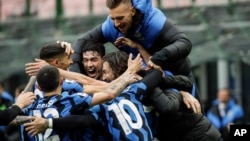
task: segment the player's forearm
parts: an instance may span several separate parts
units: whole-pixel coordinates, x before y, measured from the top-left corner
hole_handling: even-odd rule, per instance
[[[23,91],[24,92],[33,92],[33,87],[36,81],[36,76],[31,76],[28,83]]]
[[[21,113],[21,108],[19,106],[15,105],[14,105],[10,107],[6,110],[1,112],[1,116],[0,120],[1,119],[0,123],[3,125],[7,125],[11,123],[11,121],[15,119],[17,115]]]
[[[30,121],[29,118],[29,116],[17,116],[16,118],[9,123],[9,125],[13,126],[17,126]]]
[[[91,94],[103,91],[107,88],[109,84],[107,82],[107,85],[103,86],[89,85],[84,86],[84,90],[83,88],[84,91],[82,92],[86,93]]]
[[[85,78],[85,76],[78,73],[66,71],[61,69],[59,69],[59,71],[62,77],[63,77],[70,80],[74,80],[82,84],[86,84],[87,82],[87,78]]]
[[[162,80],[162,75],[161,71],[157,70],[148,70],[150,71],[146,71],[146,76],[145,74],[144,78],[140,81],[145,84],[147,88],[147,92],[149,92],[153,90],[155,87],[156,89],[157,84],[158,86]],[[152,81],[153,80],[155,81]]]
[[[173,90],[169,89],[164,92],[159,88],[157,86],[151,93],[151,97],[152,103],[153,105],[160,114],[164,114],[175,113],[179,110],[181,101],[181,96],[178,94]]]
[[[126,73],[124,74],[115,81],[117,82],[113,84],[108,87],[107,88],[104,92],[111,94],[113,97],[113,98],[119,95],[125,87],[131,83],[132,79],[133,79],[131,74],[126,74]]]
[[[113,99],[121,93],[122,91],[130,82],[128,81],[124,78],[120,78],[116,81],[117,82],[113,84],[108,86],[104,91],[98,93],[94,93],[93,98],[91,104],[92,105],[94,105],[102,103]]]
[[[149,59],[151,55],[143,48],[144,47],[139,44],[138,45],[138,50],[142,57],[146,63],[149,62],[150,59]]]
[[[64,129],[70,130],[73,129],[83,129],[88,127],[92,127],[98,125],[99,123],[91,114],[88,114],[84,115],[71,115],[66,117],[60,118],[56,118],[52,119],[53,121],[53,127],[51,128],[59,130]]]
[[[70,80],[74,80],[84,85],[102,85],[106,83],[98,80],[96,80],[94,79],[82,74],[74,72],[67,71],[60,69],[59,70],[59,71],[62,77],[63,77]]]

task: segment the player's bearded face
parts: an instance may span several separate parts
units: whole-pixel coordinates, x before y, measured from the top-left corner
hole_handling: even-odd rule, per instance
[[[109,63],[106,61],[103,62],[102,80],[108,82],[110,82],[114,80],[115,78],[114,72],[113,72],[112,68],[111,68]]]

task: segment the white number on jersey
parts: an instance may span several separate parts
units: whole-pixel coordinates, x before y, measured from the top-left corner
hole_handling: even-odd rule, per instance
[[[129,125],[134,129],[140,129],[142,127],[143,123],[142,119],[137,108],[136,107],[131,101],[124,99],[125,100],[121,100],[118,104],[116,103],[113,104],[108,106],[108,110],[110,111],[113,110],[122,128],[126,135],[130,134],[131,132]],[[135,116],[137,120],[137,121],[135,124],[132,120],[130,115],[125,111],[123,107],[125,106],[125,105],[131,109],[131,111],[133,111]]]
[[[44,112],[43,114],[40,110],[33,110],[33,115],[38,117],[42,117],[42,113],[44,117],[48,117],[48,115],[52,115],[53,118],[58,118],[59,116],[59,115],[58,111],[54,108],[47,108]],[[45,130],[44,135],[41,134],[41,133],[37,136],[39,141],[49,141],[60,140],[59,136],[57,135],[50,136],[52,131],[54,130],[49,128]]]

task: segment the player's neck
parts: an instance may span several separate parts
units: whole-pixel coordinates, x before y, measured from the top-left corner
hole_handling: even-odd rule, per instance
[[[58,89],[48,92],[47,93],[46,91],[45,96],[47,96],[60,95],[61,93],[61,87],[56,88]]]

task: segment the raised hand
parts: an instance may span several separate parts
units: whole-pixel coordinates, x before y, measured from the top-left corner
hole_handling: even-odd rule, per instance
[[[31,92],[25,92],[27,93],[22,93],[18,96],[14,105],[16,105],[20,107],[22,109],[29,105],[33,102],[34,102],[35,96],[35,94]]]
[[[135,48],[136,49],[140,47],[138,43],[131,40],[131,39],[124,37],[119,37],[114,43],[117,47],[130,46],[128,47]]]
[[[27,63],[25,64],[25,68],[26,74],[28,74],[30,76],[35,76],[40,69],[44,66],[49,65],[46,61],[39,59],[35,59],[35,62]]]
[[[128,64],[128,68],[126,72],[128,72],[134,74],[136,73],[143,68],[143,64],[142,59],[139,53],[134,60],[133,58],[132,60],[132,54],[129,54]]]
[[[45,131],[48,127],[48,123],[46,119],[39,117],[31,117],[29,118],[31,122],[28,122],[23,124],[25,128],[25,129],[28,133],[29,134],[32,136],[34,136]]]
[[[181,94],[183,98],[183,101],[189,110],[190,108],[195,112],[193,113],[201,114],[201,106],[198,100],[189,93],[184,91],[180,91]]]
[[[57,41],[57,43],[60,43],[63,48],[66,48],[65,51],[66,54],[69,55],[73,54],[74,52],[74,50],[72,48],[71,43],[63,41]]]
[[[161,67],[161,66],[155,64],[149,59],[148,63],[147,64],[148,68],[160,70],[162,73],[164,77],[165,75],[162,68]]]

